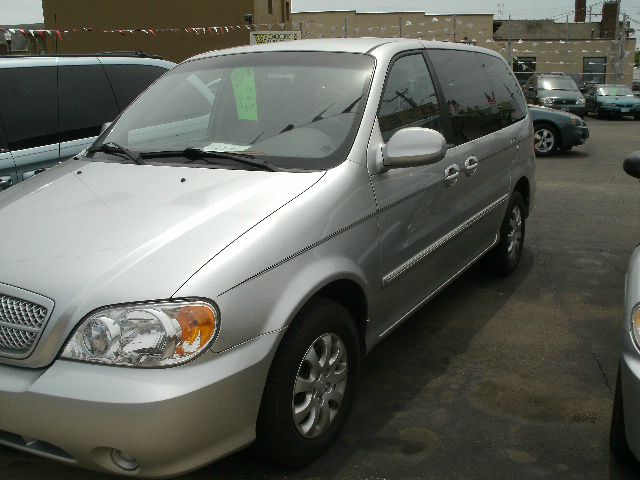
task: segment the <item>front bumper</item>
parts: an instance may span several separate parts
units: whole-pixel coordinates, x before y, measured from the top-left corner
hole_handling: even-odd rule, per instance
[[[562,147],[570,147],[579,145],[583,145],[589,137],[589,131],[587,126],[569,126],[562,129],[561,136],[562,141],[561,144]]]
[[[543,104],[539,105],[557,110],[568,112],[572,113],[581,117],[584,117],[586,113],[585,105],[570,104],[571,105],[559,105],[553,104],[549,105]]]
[[[636,116],[640,115],[640,107],[623,107],[615,105],[599,104],[598,107],[599,111],[603,114],[611,116]]]
[[[166,369],[138,369],[95,365],[59,359],[47,369],[34,370],[0,365],[0,443],[12,447],[67,463],[95,470],[138,477],[167,477],[193,470],[233,452],[251,443],[255,437],[255,424],[268,369],[279,338],[278,334],[267,334],[217,355],[210,351],[190,364]],[[115,448],[134,458],[139,467],[130,472],[117,466],[112,455]]]

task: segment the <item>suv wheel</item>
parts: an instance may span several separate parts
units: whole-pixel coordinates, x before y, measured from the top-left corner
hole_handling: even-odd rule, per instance
[[[345,423],[352,404],[360,356],[357,332],[353,318],[343,306],[331,300],[316,297],[306,305],[289,327],[276,353],[267,379],[256,427],[256,449],[261,456],[273,462],[290,467],[302,467],[312,462],[334,443]]]
[[[542,157],[551,155],[557,147],[559,136],[555,127],[547,124],[539,124],[534,127],[535,132],[534,135],[534,146],[536,155]]]

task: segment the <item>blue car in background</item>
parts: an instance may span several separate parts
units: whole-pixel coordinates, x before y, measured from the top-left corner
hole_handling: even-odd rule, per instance
[[[602,84],[592,86],[585,95],[586,107],[586,112],[594,114],[596,118],[601,118],[607,116],[633,116],[635,120],[640,120],[640,99],[635,97],[631,88],[625,85]]]
[[[541,157],[551,155],[558,150],[565,152],[571,150],[572,147],[584,144],[589,137],[589,131],[587,125],[579,116],[549,108],[529,105],[529,109],[532,119],[534,127],[534,147],[536,155]]]

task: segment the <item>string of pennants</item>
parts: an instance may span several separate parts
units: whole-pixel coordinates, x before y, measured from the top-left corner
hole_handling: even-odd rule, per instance
[[[130,34],[141,33],[156,37],[160,34],[169,33],[177,33],[184,32],[197,35],[216,35],[227,34],[232,32],[245,31],[262,28],[272,30],[276,27],[284,31],[286,24],[254,24],[253,28],[248,25],[229,25],[215,26],[193,27],[167,28],[136,28],[96,29],[85,27],[69,29],[32,29],[12,28],[8,29],[0,28],[0,32],[15,34],[21,34],[26,38],[31,37],[44,40],[48,37],[55,38],[62,40],[73,34],[101,33],[106,34],[119,34],[123,36]]]

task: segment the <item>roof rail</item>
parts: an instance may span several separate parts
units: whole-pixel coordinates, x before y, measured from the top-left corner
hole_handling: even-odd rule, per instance
[[[113,51],[111,52],[85,53],[81,54],[51,54],[35,55],[31,54],[25,55],[5,55],[7,54],[0,55],[0,58],[10,58],[14,59],[19,58],[30,58],[39,57],[43,58],[50,57],[94,57],[103,56],[126,57],[146,58],[164,60],[164,58],[158,55],[148,54],[142,51]]]
[[[140,50],[136,50],[134,51],[116,51],[100,52],[95,55],[98,56],[122,56],[129,57],[150,58],[163,60],[162,56],[152,54],[148,54]]]

